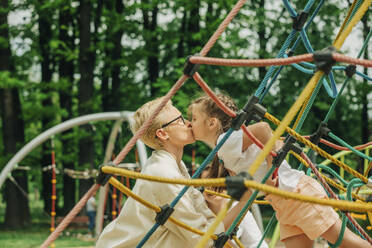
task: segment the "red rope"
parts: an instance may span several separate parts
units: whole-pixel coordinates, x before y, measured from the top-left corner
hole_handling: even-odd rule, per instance
[[[245,66],[254,67],[252,66],[258,67],[278,65],[286,65],[301,62],[309,62],[313,61],[313,54],[306,54],[302,55],[294,56],[287,58],[282,58],[260,59],[228,59],[218,58],[204,57],[194,56],[190,58],[190,62],[196,64],[220,65],[227,66]]]
[[[44,242],[41,246],[41,248],[47,248],[59,235],[68,225],[75,217],[81,210],[86,204],[86,203],[91,196],[99,189],[100,185],[96,184],[94,184],[80,200],[68,214],[57,227],[49,236]]]
[[[52,186],[52,197],[51,216],[51,226],[50,230],[52,233],[55,229],[56,206],[56,172],[55,170],[56,166],[55,161],[55,157],[54,144],[52,139],[52,149],[53,149],[51,153],[52,171],[52,178],[51,182]]]
[[[264,148],[264,145],[250,132],[244,124],[241,127],[244,132],[258,147],[262,149]],[[277,153],[273,151],[270,151],[270,155],[274,157],[278,156],[277,155]]]
[[[335,61],[342,62],[350,64],[359,65],[366,67],[372,67],[372,60],[359,59],[353,58],[350,57],[342,54],[337,53],[333,53],[333,58]]]
[[[218,98],[204,81],[199,74],[199,73],[196,72],[193,77],[194,79],[202,89],[206,92],[225,113],[231,117],[235,117],[236,115],[236,113],[229,108]]]
[[[117,195],[117,191],[116,187],[113,187],[113,190],[111,195],[112,199],[112,210],[111,215],[112,213],[112,219],[114,220],[117,216],[116,205]],[[116,179],[117,177],[114,175],[113,177]]]
[[[198,84],[214,101],[218,106],[222,110],[228,115],[232,117],[236,117],[236,113],[224,104],[214,93],[204,81],[198,73],[195,73],[193,77],[194,79]],[[248,130],[244,124],[241,127],[244,132],[256,145],[262,149],[263,149],[264,145]],[[270,155],[274,157],[276,156],[276,152],[270,151]]]
[[[350,149],[346,147],[340,146],[329,141],[324,139],[320,139],[320,142],[324,144],[337,150],[344,151],[349,151]],[[372,141],[370,142],[368,142],[368,143],[353,147],[354,149],[358,150],[362,150],[371,145],[372,145]],[[310,136],[302,136],[305,138],[309,140],[310,138]]]
[[[274,66],[287,65],[295,63],[304,62],[309,62],[314,61],[313,54],[304,54],[302,55],[293,56],[286,58],[280,58],[258,59],[232,59],[216,58],[208,57],[194,56],[190,58],[190,62],[194,64],[201,64],[214,65],[236,67],[236,66],[249,67],[255,67]],[[372,67],[372,60],[359,59],[350,57],[342,54],[337,53],[333,53],[332,56],[335,61],[342,62],[350,64],[359,65],[366,67]]]
[[[206,56],[209,51],[213,46],[217,40],[221,35],[224,31],[228,25],[236,15],[242,7],[245,4],[246,0],[239,0],[223,21],[219,26],[215,32],[210,38],[203,48],[200,53],[201,56]]]
[[[152,123],[153,120],[161,110],[183,84],[187,80],[188,76],[182,75],[164,97],[159,105],[149,118],[132,137],[126,144],[118,155],[113,162],[116,165],[120,163],[126,156],[135,144],[138,139],[142,136]],[[95,184],[83,197],[79,202],[60,224],[57,228],[48,238],[43,244],[42,247],[46,247],[57,238],[59,234],[69,223],[72,219],[67,222],[67,216],[74,216],[76,215],[75,211],[80,211],[81,209],[86,203],[89,198],[93,193],[97,191],[99,185]],[[244,4],[246,0],[239,0],[238,2],[230,12],[203,48],[200,53],[202,56],[206,56],[209,51],[214,44],[227,26],[235,16]],[[81,203],[84,204],[83,206],[78,205]],[[90,192],[94,190],[94,192]],[[85,196],[89,195],[89,197]]]
[[[196,153],[194,147],[192,150],[192,161],[191,165],[192,171],[192,175],[194,175],[196,168],[195,159]]]
[[[173,86],[170,90],[163,98],[160,104],[159,105],[149,118],[132,137],[118,155],[113,162],[116,165],[120,163],[126,156],[128,153],[136,143],[136,142],[145,132],[151,125],[153,120],[161,110],[183,84],[187,79],[187,75],[183,75]]]
[[[349,148],[337,145],[329,141],[322,139],[321,138],[320,142],[333,148],[338,150],[342,150],[345,151],[350,150]],[[368,143],[362,145],[356,146],[353,148],[357,150],[362,150],[367,147],[371,145],[372,145],[372,142],[368,142]]]

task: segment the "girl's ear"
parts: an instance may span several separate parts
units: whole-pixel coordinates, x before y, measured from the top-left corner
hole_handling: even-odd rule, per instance
[[[209,127],[214,129],[218,124],[218,122],[217,118],[213,117],[211,117],[208,122]]]
[[[158,129],[157,129],[155,133],[156,137],[161,141],[164,142],[169,139],[169,136],[166,131],[162,128]]]

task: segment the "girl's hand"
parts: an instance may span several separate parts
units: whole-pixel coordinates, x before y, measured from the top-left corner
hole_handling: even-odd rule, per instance
[[[278,177],[277,177],[274,179],[273,179],[270,177],[266,182],[267,185],[276,187],[278,181]]]
[[[228,171],[230,176],[233,176],[237,175],[234,171],[227,169],[227,171]]]
[[[218,214],[218,213],[222,207],[226,202],[227,199],[223,197],[214,195],[215,194],[211,194],[204,192],[203,194],[209,208],[216,214]]]

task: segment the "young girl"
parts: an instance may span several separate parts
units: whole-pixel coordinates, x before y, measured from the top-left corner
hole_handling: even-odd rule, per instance
[[[336,243],[341,229],[341,221],[338,215],[332,207],[319,205],[282,198],[274,195],[267,195],[267,199],[273,207],[276,212],[276,216],[280,224],[281,239],[285,244],[287,248],[308,247],[313,247],[313,240],[318,237],[322,237],[331,243]],[[202,96],[192,102],[189,108],[192,118],[191,125],[195,139],[202,141],[214,148],[220,140],[224,137],[225,133],[230,127],[232,118],[222,111],[209,96]],[[247,171],[261,151],[249,138],[241,129],[232,133],[218,152],[218,156],[222,160],[225,167],[230,171],[237,174],[243,171]],[[279,167],[277,178],[274,181],[270,180],[270,184],[277,185],[279,189],[289,191],[321,198],[327,198],[326,193],[318,182],[300,171],[291,168],[285,160]],[[250,132],[264,145],[271,137],[272,133],[270,126],[264,122],[260,122],[247,127]],[[372,247],[369,243],[346,228],[343,239],[340,247]],[[268,156],[265,162],[263,162],[253,176],[254,180],[260,182],[269,170],[272,162],[272,157]],[[237,109],[231,98],[225,95],[219,94],[218,97],[226,106],[232,109]]]

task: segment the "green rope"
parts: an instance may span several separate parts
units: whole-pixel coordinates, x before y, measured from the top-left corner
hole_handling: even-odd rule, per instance
[[[340,233],[336,242],[334,243],[336,244],[331,244],[329,241],[328,244],[331,248],[335,248],[340,246],[342,242],[344,235],[346,227],[347,219],[345,214],[343,212],[342,215],[342,223]]]
[[[261,245],[264,240],[265,237],[268,233],[271,228],[276,222],[275,212],[270,219],[264,231],[264,233],[263,233],[259,243],[258,242],[257,248],[260,248]]]
[[[339,92],[333,102],[323,122],[326,123],[327,123],[337,104],[341,95],[342,95],[343,91],[350,79],[351,78],[346,78]],[[366,38],[365,42],[364,42],[362,47],[357,57],[359,59],[365,50],[372,35],[372,28]]]
[[[362,0],[358,0],[358,1],[355,5],[349,18],[345,26],[345,28],[346,28],[355,14],[359,8],[362,3]]]
[[[317,167],[321,169],[326,171],[343,183],[344,186],[348,185],[348,182],[341,177],[338,173],[329,167],[321,164],[318,164]],[[309,177],[311,173],[311,168],[308,168],[307,173],[306,173]]]
[[[307,104],[306,105],[305,109],[296,128],[295,129],[296,132],[299,132],[302,127],[303,123],[307,116],[309,111],[313,104],[317,95],[318,95],[320,89],[322,84],[319,82],[322,82],[323,78],[324,77],[322,77],[317,84],[317,85],[312,94]]]
[[[360,156],[367,160],[372,161],[372,158],[361,152],[357,150],[351,146],[331,132],[329,132],[328,135],[329,136],[333,139],[335,140],[342,145],[348,148],[355,153]]]

